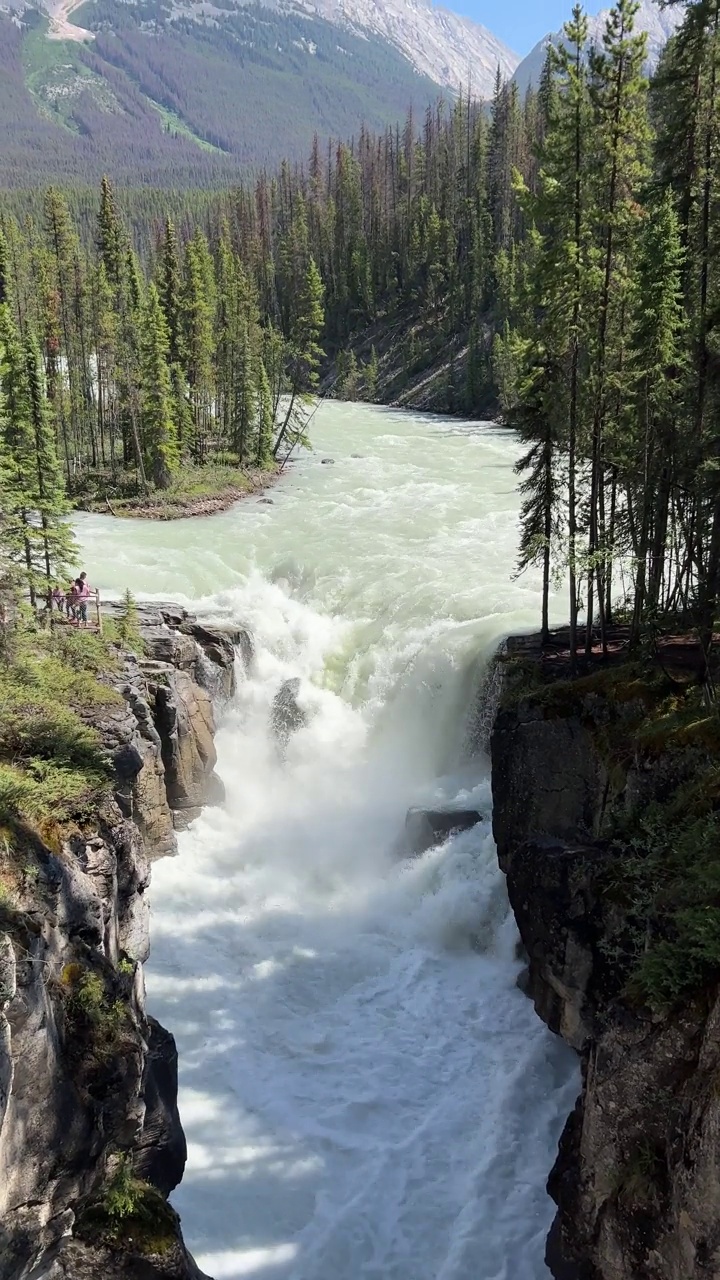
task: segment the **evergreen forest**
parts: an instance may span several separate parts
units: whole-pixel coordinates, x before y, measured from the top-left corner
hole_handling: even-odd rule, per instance
[[[442,387],[442,409],[474,417],[499,415],[521,435],[522,534],[520,568],[539,564],[544,580],[543,632],[548,630],[548,598],[554,580],[568,578],[570,631],[577,638],[579,613],[594,619],[603,640],[621,594],[635,635],[663,614],[692,616],[708,653],[720,595],[720,0],[691,0],[651,84],[645,77],[645,36],[635,31],[635,0],[616,0],[600,46],[590,47],[584,11],[576,5],[558,47],[550,47],[540,86],[521,97],[516,86],[499,83],[488,107],[464,96],[376,133],[364,128],[353,141],[314,142],[309,158],[219,193],[120,190],[106,176],[99,192],[51,188],[44,193],[7,192],[0,199],[0,316],[3,522],[5,540],[34,583],[51,580],[63,556],[62,514],[87,484],[163,490],[187,467],[266,468],[306,442],[316,393],[387,401],[411,380],[431,374]]]

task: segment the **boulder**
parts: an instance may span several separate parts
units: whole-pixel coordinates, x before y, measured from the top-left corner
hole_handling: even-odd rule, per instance
[[[284,753],[291,734],[304,727],[307,722],[307,712],[299,706],[297,699],[300,691],[301,679],[296,677],[285,681],[274,698],[271,711],[271,727],[280,751]]]
[[[443,842],[459,832],[470,829],[482,821],[484,815],[474,810],[430,810],[419,808],[412,808],[407,811],[405,826],[406,845],[410,854],[416,856]]]

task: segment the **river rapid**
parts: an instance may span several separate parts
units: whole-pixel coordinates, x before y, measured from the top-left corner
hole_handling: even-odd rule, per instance
[[[154,864],[152,889],[152,957],[147,969],[149,1010],[175,1034],[180,1057],[180,1108],[189,1148],[188,1171],[172,1199],[182,1216],[185,1239],[203,1269],[218,1280],[535,1280],[547,1277],[543,1243],[554,1212],[544,1188],[561,1129],[579,1086],[573,1056],[547,1032],[517,988],[516,935],[491,839],[489,765],[482,753],[468,759],[468,723],[484,664],[501,636],[538,625],[540,584],[530,575],[514,581],[519,500],[513,467],[519,448],[511,434],[496,427],[334,402],[321,407],[313,423],[314,452],[290,467],[264,503],[253,498],[218,516],[160,524],[81,515],[77,526],[91,582],[103,591],[180,599],[203,616],[243,623],[253,633],[256,658],[218,732],[219,771],[227,787],[227,805],[209,810],[179,839],[180,856]],[[403,860],[397,847],[408,805],[450,803],[482,810],[484,823],[414,861]],[[271,699],[288,677],[299,677],[307,724],[291,740],[283,763],[268,732]]]

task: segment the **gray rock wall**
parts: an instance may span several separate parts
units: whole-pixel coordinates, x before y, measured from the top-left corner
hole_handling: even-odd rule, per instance
[[[720,1004],[717,991],[706,991],[671,1012],[656,1015],[625,998],[631,961],[625,944],[635,904],[611,887],[622,872],[622,850],[611,841],[613,821],[638,811],[697,770],[697,754],[690,750],[648,756],[635,749],[629,726],[638,710],[595,693],[564,707],[555,700],[529,695],[505,700],[497,715],[491,740],[494,835],[528,962],[521,982],[544,1021],[580,1053],[583,1091],[567,1124],[548,1187],[559,1208],[548,1243],[547,1260],[555,1280],[709,1280],[720,1276]]]
[[[143,620],[148,659],[125,655],[123,671],[111,677],[123,700],[94,718],[114,768],[114,792],[100,812],[64,829],[51,848],[36,832],[19,828],[11,838],[39,871],[11,905],[0,905],[0,1280],[156,1280],[198,1280],[200,1274],[183,1246],[178,1218],[163,1202],[182,1177],[187,1151],[177,1108],[177,1056],[172,1035],[146,1015],[142,966],[149,953],[147,890],[152,859],[175,851],[174,819],[223,798],[215,773],[213,693],[220,701],[232,696],[235,682],[233,637],[200,627],[181,610]],[[85,1231],[81,1224],[112,1173],[124,1159],[135,1177],[155,1188],[162,1246]]]

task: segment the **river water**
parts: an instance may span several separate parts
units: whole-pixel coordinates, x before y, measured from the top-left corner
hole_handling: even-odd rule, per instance
[[[149,1010],[175,1033],[180,1055],[180,1107],[190,1153],[185,1178],[173,1199],[182,1216],[185,1238],[205,1272],[222,1280],[538,1280],[553,1207],[543,1189],[565,1117],[577,1091],[576,1065],[516,989],[515,934],[490,834],[488,761],[466,758],[466,725],[483,664],[502,635],[538,624],[538,581],[512,581],[517,537],[516,441],[500,428],[353,405],[327,404],[313,421],[314,453],[299,460],[271,492],[272,506],[251,499],[216,517],[160,524],[83,515],[77,523],[90,579],[104,590],[187,600],[201,615],[243,622],[255,637],[255,659],[218,733],[219,769],[229,796],[223,809],[209,809],[180,840],[180,856],[154,865],[152,892],[152,956],[147,972]],[[444,802],[482,809],[487,821],[419,859],[405,862],[397,849],[407,806]],[[308,718],[281,763],[269,732],[269,705],[283,680],[296,675]]]

